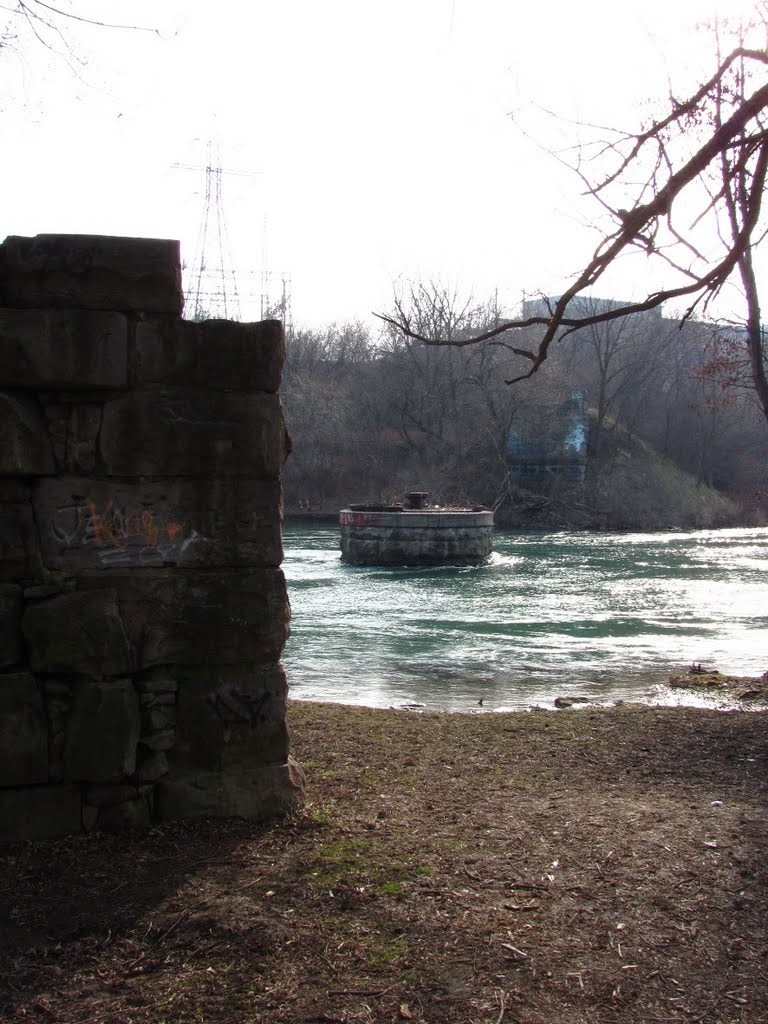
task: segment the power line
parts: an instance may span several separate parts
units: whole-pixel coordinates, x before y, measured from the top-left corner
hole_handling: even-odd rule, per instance
[[[287,335],[291,335],[292,327],[291,293],[292,285],[290,272],[282,271],[273,271],[269,269],[269,261],[267,219],[265,214],[264,221],[264,235],[263,242],[264,264],[261,281],[262,285],[261,294],[261,319],[277,319],[282,321]]]

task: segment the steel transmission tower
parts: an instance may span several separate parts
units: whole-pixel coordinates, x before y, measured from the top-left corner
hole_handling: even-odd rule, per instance
[[[237,284],[246,281],[246,293],[243,298],[249,316],[255,312],[255,274],[253,270],[234,270],[224,211],[222,188],[223,175],[250,177],[263,172],[230,170],[221,168],[219,147],[208,141],[207,158],[205,166],[174,163],[175,168],[205,172],[205,188],[203,209],[193,263],[185,268],[186,317],[197,320],[221,318],[241,320],[240,291]],[[266,215],[265,215],[263,266],[261,277],[261,319],[280,319],[288,334],[292,328],[291,297],[291,275],[284,271],[271,271],[268,266]]]
[[[237,276],[233,262],[224,210],[222,187],[223,174],[249,176],[260,173],[226,170],[221,167],[219,147],[208,141],[207,146],[207,158],[205,166],[174,163],[175,168],[205,172],[205,187],[202,217],[199,228],[193,264],[185,266],[186,317],[197,320],[221,318],[239,320],[241,315]]]
[[[272,272],[265,269],[262,274],[261,319],[277,319],[282,321],[287,335],[292,331],[291,298],[291,276],[284,272]]]

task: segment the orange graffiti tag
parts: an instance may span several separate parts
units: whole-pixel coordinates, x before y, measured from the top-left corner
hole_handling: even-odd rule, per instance
[[[169,522],[166,526],[166,532],[169,540],[174,541],[177,536],[183,532],[184,528],[184,524],[176,522]]]
[[[123,548],[131,541],[138,542],[149,547],[154,547],[160,542],[163,529],[171,543],[184,532],[184,523],[173,521],[160,525],[153,510],[134,506],[124,509],[116,507],[113,500],[108,500],[101,511],[92,500],[88,502],[89,522],[89,532],[96,545],[118,548]]]

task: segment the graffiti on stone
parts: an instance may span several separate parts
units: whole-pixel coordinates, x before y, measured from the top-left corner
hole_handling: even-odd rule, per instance
[[[163,510],[136,503],[122,505],[111,499],[99,504],[90,500],[55,508],[52,520],[52,532],[57,543],[66,547],[89,547],[95,549],[100,562],[105,565],[144,564],[175,560],[200,536],[195,531]]]
[[[566,433],[563,444],[564,450],[569,456],[578,457],[584,455],[586,450],[587,436],[586,426],[582,423],[577,423]]]
[[[267,720],[266,710],[271,700],[271,694],[266,690],[259,693],[255,693],[234,688],[224,692],[211,695],[206,699],[223,725],[229,727],[237,725],[247,725],[253,728]]]

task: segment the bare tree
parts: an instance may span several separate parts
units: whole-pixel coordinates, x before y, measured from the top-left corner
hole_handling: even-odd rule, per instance
[[[397,416],[396,424],[403,438],[425,464],[430,463],[437,476],[454,483],[453,499],[464,488],[477,490],[478,479],[495,478],[506,473],[504,453],[510,414],[508,397],[500,385],[508,361],[502,349],[481,346],[466,348],[450,344],[442,349],[428,348],[390,328],[382,338],[382,351],[388,360],[393,387],[389,391],[390,408]],[[457,342],[499,322],[501,318],[495,296],[482,303],[441,281],[401,281],[394,297],[395,308],[420,327],[420,333],[441,334]]]
[[[763,45],[746,45],[768,26],[768,2],[761,0],[755,7],[756,21],[732,37],[732,49],[720,58],[721,36],[715,33],[715,69],[708,79],[690,90],[684,99],[669,95],[667,112],[637,131],[610,130],[608,137],[580,147],[574,169],[584,183],[586,193],[599,203],[612,224],[573,283],[545,310],[506,321],[468,337],[455,338],[422,332],[405,308],[381,317],[408,336],[429,345],[467,346],[485,342],[502,346],[524,360],[524,370],[506,383],[528,378],[545,363],[552,343],[579,329],[655,309],[668,301],[684,309],[681,320],[706,313],[727,283],[740,283],[745,299],[745,334],[752,384],[764,415],[768,420],[768,382],[752,251],[763,239],[762,201],[768,169],[768,52]],[[585,296],[619,258],[640,250],[651,263],[660,265],[669,284],[636,300],[585,314],[574,301]],[[535,344],[528,344],[517,332],[536,324],[545,327]],[[714,249],[704,247],[699,240],[704,234],[720,242]],[[699,211],[692,224],[688,222],[691,207]]]
[[[565,347],[570,366],[572,382],[588,390],[596,413],[589,433],[593,464],[599,464],[604,432],[608,416],[615,416],[621,406],[625,428],[631,429],[631,417],[629,413],[629,396],[642,394],[647,382],[657,378],[664,359],[664,349],[669,342],[669,332],[662,318],[655,311],[642,314],[628,315],[613,321],[601,321],[590,323],[570,336]],[[622,305],[615,300],[574,299],[574,307],[579,315],[588,316]]]
[[[0,50],[6,50],[19,56],[25,53],[28,43],[35,43],[63,58],[73,67],[85,63],[76,55],[71,42],[70,30],[78,25],[83,25],[106,29],[118,29],[136,31],[146,31],[159,34],[158,29],[130,24],[121,24],[81,14],[66,0],[58,0],[54,3],[48,3],[43,0],[8,0],[0,3],[0,18],[4,18],[4,23],[0,22]]]

